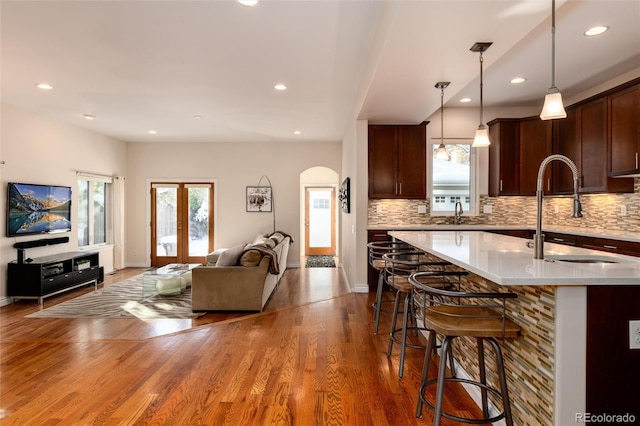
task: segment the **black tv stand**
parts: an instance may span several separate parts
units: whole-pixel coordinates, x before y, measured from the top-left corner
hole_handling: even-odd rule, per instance
[[[29,263],[15,261],[8,264],[8,280],[7,284],[8,296],[17,299],[37,299],[41,305],[44,298],[48,297],[86,285],[93,284],[97,289],[97,284],[102,281],[103,271],[99,264],[99,254],[94,252],[69,252],[50,256],[35,258]]]

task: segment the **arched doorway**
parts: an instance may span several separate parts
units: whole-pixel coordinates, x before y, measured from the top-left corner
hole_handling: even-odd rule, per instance
[[[339,223],[339,204],[336,199],[339,185],[339,174],[333,170],[325,167],[312,167],[300,173],[300,185],[301,197],[300,216],[301,230],[300,228],[302,264],[307,256],[320,255],[326,255],[337,256],[339,251],[338,227]]]

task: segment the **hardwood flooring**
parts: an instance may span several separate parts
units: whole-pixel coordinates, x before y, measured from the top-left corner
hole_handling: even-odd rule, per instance
[[[398,350],[386,357],[388,333],[373,334],[371,304],[374,294],[350,294],[340,268],[298,268],[287,270],[263,313],[208,314],[196,320],[74,319],[40,319],[23,317],[39,308],[33,301],[21,302],[0,308],[0,421],[2,425],[359,425],[432,425],[432,413],[427,408],[419,420],[414,413],[423,355],[421,350],[407,350],[404,379],[397,378]],[[479,414],[475,404],[460,387],[447,388],[446,410],[462,415]],[[142,269],[130,268],[105,278],[105,286],[139,273]],[[45,300],[45,307],[75,297],[92,289],[82,289]],[[390,323],[388,314],[382,316],[381,330],[388,330]],[[436,357],[430,370],[435,374]]]

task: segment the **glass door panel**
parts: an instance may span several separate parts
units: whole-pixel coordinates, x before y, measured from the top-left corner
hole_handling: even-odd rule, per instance
[[[152,188],[152,210],[151,214],[152,224],[151,259],[152,266],[162,266],[172,263],[204,263],[206,255],[213,250],[213,183],[153,183]]]
[[[335,254],[335,191],[333,188],[307,188],[306,225],[306,255],[331,255]]]

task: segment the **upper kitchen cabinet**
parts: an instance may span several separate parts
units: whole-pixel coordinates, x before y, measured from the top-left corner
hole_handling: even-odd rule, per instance
[[[519,175],[520,183],[520,195],[535,195],[536,191],[538,170],[540,165],[544,159],[552,153],[552,121],[542,121],[538,116],[526,118],[520,120],[520,171]],[[551,168],[547,168],[543,182],[544,187],[543,190],[548,194],[551,190]]]
[[[578,126],[578,110],[575,108],[567,108],[567,118],[553,121],[553,152],[559,154],[566,156],[574,162],[580,171],[583,171],[580,163],[581,153],[580,136]],[[552,162],[552,192],[555,194],[572,194],[574,189],[574,184],[573,175],[569,167],[565,164],[561,162]]]
[[[426,129],[427,121],[418,125],[369,125],[368,130],[368,196],[373,199],[386,198],[419,199],[426,199]]]
[[[519,141],[520,127],[520,119],[495,119],[488,123],[491,144],[489,147],[489,196],[510,195],[519,195],[520,187],[519,173],[520,173]]]
[[[607,98],[609,109],[609,121],[610,125],[609,140],[610,151],[609,176],[620,176],[640,173],[639,161],[640,145],[640,84],[635,80],[635,84],[611,94]]]

